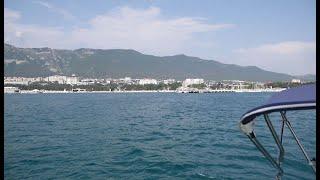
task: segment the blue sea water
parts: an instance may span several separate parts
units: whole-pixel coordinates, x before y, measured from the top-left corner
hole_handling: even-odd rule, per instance
[[[268,99],[273,93],[238,93],[194,94],[160,93],[116,93],[112,94],[5,94],[4,105],[4,179],[274,179],[276,174],[275,170],[244,134],[240,132],[238,125],[241,115],[248,110],[259,105]],[[315,175],[307,164],[302,153],[287,128],[284,133],[285,160],[283,164],[284,174],[283,179],[315,179]],[[316,147],[316,125],[315,111],[287,112],[288,118],[311,157],[315,157]],[[256,134],[262,144],[276,156],[278,152],[272,137],[263,119],[258,117],[256,127]],[[271,118],[276,130],[280,130],[280,114],[274,113]]]

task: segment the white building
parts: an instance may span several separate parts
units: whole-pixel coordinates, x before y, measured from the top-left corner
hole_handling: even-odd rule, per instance
[[[96,83],[95,79],[83,79],[79,82],[77,82],[77,85],[92,85]]]
[[[175,79],[167,79],[162,81],[164,82],[162,83],[166,84],[170,84],[175,83]]]
[[[59,84],[77,84],[79,82],[79,78],[73,74],[71,77],[56,75],[47,77],[46,80],[46,81],[51,82],[57,82]]]
[[[190,85],[196,84],[200,84],[204,83],[204,79],[185,79],[182,84],[183,87],[186,87]]]
[[[299,79],[292,79],[291,82],[294,83],[301,83],[301,80]]]
[[[34,80],[33,79],[33,78],[16,77],[5,77],[4,80],[4,84],[8,84],[23,85],[27,85]]]
[[[119,79],[119,83],[131,84],[132,82],[132,81],[131,77],[124,77],[126,78]]]
[[[57,82],[59,84],[65,84],[67,80],[67,77],[66,76],[54,75],[55,76],[51,76],[47,77],[47,81],[52,82]]]
[[[157,80],[155,79],[140,79],[139,81],[139,85],[152,84],[158,84]]]
[[[78,83],[79,82],[79,78],[77,77],[73,74],[71,77],[67,77],[66,80],[66,84],[70,84],[73,85]]]
[[[106,80],[108,79],[104,80],[104,82],[102,84],[104,85],[111,84],[111,80]]]

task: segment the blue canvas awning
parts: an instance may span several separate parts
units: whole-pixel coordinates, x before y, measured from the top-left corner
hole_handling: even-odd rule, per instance
[[[303,86],[288,89],[275,94],[263,105],[255,108],[245,113],[241,118],[241,124],[245,125],[246,124],[254,120],[256,116],[267,113],[278,111],[298,110],[307,109],[315,109],[316,107],[316,85],[314,84],[310,84],[306,85],[301,85]]]

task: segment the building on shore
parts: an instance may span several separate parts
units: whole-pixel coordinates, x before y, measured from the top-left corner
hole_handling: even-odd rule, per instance
[[[96,83],[96,80],[94,79],[81,79],[78,83],[77,81],[77,85],[92,85]]]
[[[17,77],[5,77],[4,79],[4,83],[5,85],[9,84],[14,85],[28,85],[32,82],[35,81],[35,78],[18,77]]]
[[[67,79],[67,77],[66,76],[55,75],[51,76],[50,76],[45,79],[49,82],[53,82],[51,83],[57,82],[59,84],[65,84]]]
[[[132,81],[131,77],[126,77],[124,78],[119,79],[118,78],[117,83],[128,84],[133,84],[133,79]]]
[[[172,84],[176,82],[175,79],[167,79],[163,80],[163,83],[167,85],[168,84]]]
[[[74,85],[78,83],[79,82],[79,78],[73,74],[71,77],[67,77],[66,80],[66,84],[69,84]]]
[[[158,81],[155,79],[140,79],[139,81],[139,85],[152,84],[158,84]]]
[[[292,79],[291,82],[294,83],[299,83],[300,85],[301,81],[300,79]]]
[[[79,82],[79,78],[73,74],[71,77],[58,75],[50,76],[46,78],[45,77],[45,81],[46,81],[50,82],[55,83],[55,82],[59,84],[69,84],[74,85],[78,83]]]
[[[199,84],[203,84],[204,83],[204,79],[185,79],[182,84],[183,87],[186,87],[190,85]]]

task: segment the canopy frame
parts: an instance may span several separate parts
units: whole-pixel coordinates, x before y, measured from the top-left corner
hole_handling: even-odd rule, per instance
[[[277,159],[273,158],[271,155],[258,140],[253,130],[254,121],[252,121],[244,126],[241,122],[240,127],[242,130],[244,132],[257,148],[278,171],[277,176],[276,174],[276,179],[280,179],[284,172],[282,168],[281,169],[281,164],[283,160],[285,152],[282,142],[283,142],[283,138],[284,126],[286,125],[290,131],[298,145],[300,149],[304,155],[308,163],[311,167],[314,173],[316,173],[316,166],[315,161],[311,160],[297,136],[290,122],[287,118],[286,115],[286,111],[280,111],[280,112],[282,119],[281,130],[280,139],[272,124],[269,117],[270,112],[263,113],[265,121],[277,145],[279,152]]]
[[[315,164],[309,157],[303,146],[299,140],[294,130],[291,125],[290,120],[289,122],[286,116],[285,112],[281,111],[280,113],[281,113],[282,120],[284,121],[292,134],[297,143],[299,147],[303,153],[305,157],[308,162],[308,163],[312,168],[314,172],[315,174],[316,172],[316,166]]]

